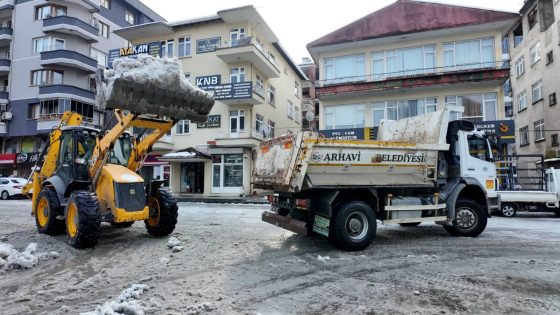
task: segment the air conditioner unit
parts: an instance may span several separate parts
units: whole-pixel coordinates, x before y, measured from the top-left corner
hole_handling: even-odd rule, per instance
[[[4,121],[9,121],[11,120],[13,116],[11,112],[3,112],[1,115],[0,119]]]

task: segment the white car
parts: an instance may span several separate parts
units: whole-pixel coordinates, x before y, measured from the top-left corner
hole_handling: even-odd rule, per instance
[[[12,196],[19,196],[22,194],[22,190],[23,186],[27,183],[27,179],[12,177],[2,177],[0,180],[0,198],[4,200],[8,199]]]

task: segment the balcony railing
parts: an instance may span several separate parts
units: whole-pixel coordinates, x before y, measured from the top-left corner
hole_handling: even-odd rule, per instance
[[[510,69],[510,64],[509,59],[505,61],[495,62],[487,62],[463,64],[451,66],[437,67],[410,69],[393,72],[376,73],[369,75],[351,76],[322,80],[318,80],[319,86],[337,85],[342,84],[366,82],[372,82],[396,79],[421,77],[426,76],[441,75],[457,73],[472,72],[499,69]]]
[[[55,50],[45,51],[41,52],[41,57],[42,65],[53,64],[63,65],[67,66],[74,67],[87,71],[91,72],[95,72],[97,68],[97,60],[91,58],[87,56],[74,51],[61,49],[59,50]]]
[[[70,85],[65,85],[60,83],[48,82],[55,84],[45,85],[41,85],[39,88],[39,95],[56,95],[60,96],[65,94],[74,96],[81,97],[88,100],[95,100],[95,92],[90,90]]]
[[[54,31],[65,31],[74,34],[75,31],[77,31],[76,35],[83,37],[86,39],[96,40],[99,35],[99,29],[94,26],[79,19],[69,16],[61,15],[59,16],[43,19],[43,32]]]
[[[13,29],[8,27],[1,27],[0,30],[0,36],[3,35],[9,35],[9,36],[13,35]]]

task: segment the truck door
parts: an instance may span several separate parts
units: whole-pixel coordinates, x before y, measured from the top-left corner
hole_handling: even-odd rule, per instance
[[[463,133],[460,138],[461,152],[461,176],[474,178],[478,180],[482,187],[489,191],[495,190],[496,167],[493,162],[493,158],[490,145],[487,139],[480,135],[470,133]]]

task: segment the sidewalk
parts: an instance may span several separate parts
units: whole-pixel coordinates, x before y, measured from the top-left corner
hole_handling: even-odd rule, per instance
[[[214,203],[227,204],[231,203],[238,204],[268,204],[267,198],[260,196],[233,197],[216,197],[212,196],[192,195],[176,195],[176,199],[180,202],[193,202]]]

